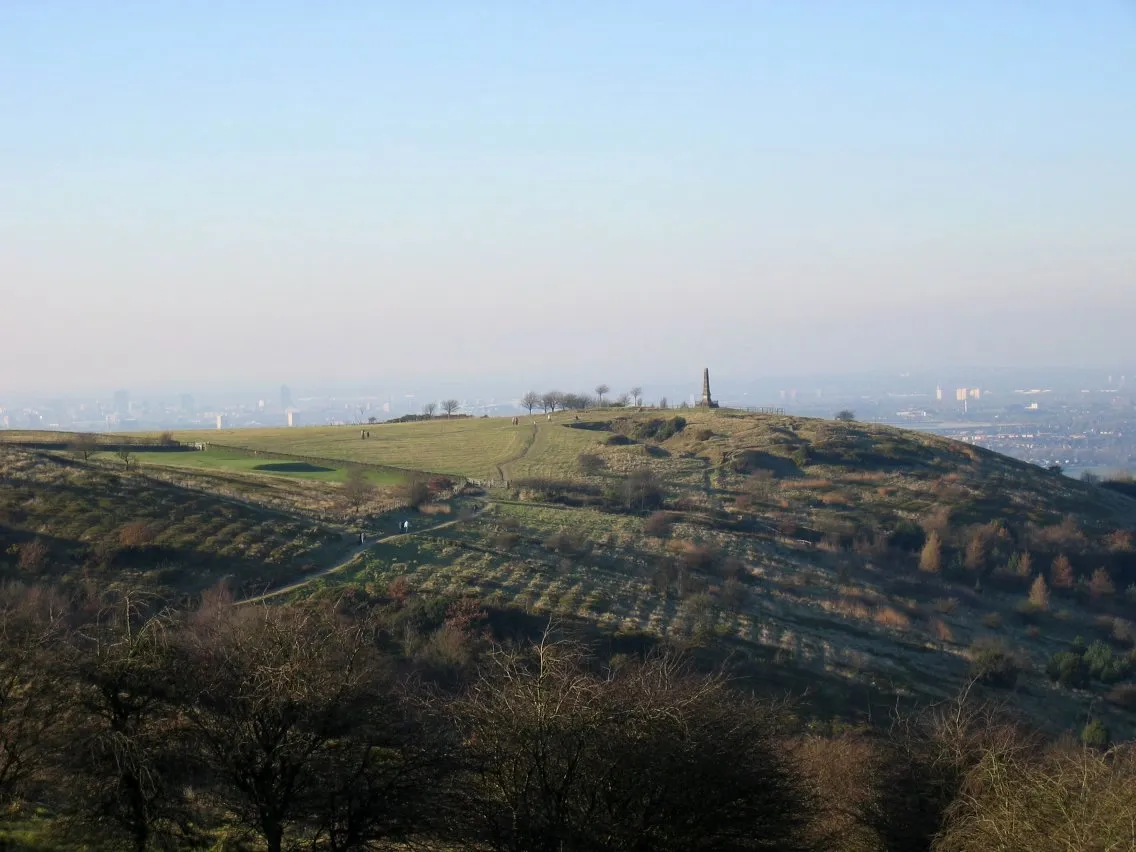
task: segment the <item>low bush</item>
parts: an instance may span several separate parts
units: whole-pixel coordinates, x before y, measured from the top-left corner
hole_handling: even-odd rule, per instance
[[[1050,680],[1066,688],[1087,688],[1090,681],[1089,670],[1080,654],[1073,651],[1064,651],[1053,654],[1047,664],[1046,672]]]
[[[1011,688],[1015,685],[1021,669],[1021,665],[1015,656],[1001,640],[986,637],[976,640],[970,647],[969,652],[972,673],[980,682],[989,686],[1001,688]]]
[[[658,418],[652,418],[646,421],[635,425],[632,434],[640,440],[647,440],[664,441],[683,431],[687,424],[686,419],[680,416],[676,416],[668,419]]]
[[[660,538],[664,538],[669,535],[671,527],[671,521],[670,517],[666,512],[656,511],[649,516],[644,523],[643,532],[648,535]]]

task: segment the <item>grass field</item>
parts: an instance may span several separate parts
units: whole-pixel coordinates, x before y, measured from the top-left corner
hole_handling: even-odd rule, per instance
[[[597,444],[602,436],[582,430],[566,429],[564,425],[573,421],[573,414],[558,413],[550,422],[543,417],[522,417],[520,425],[512,426],[510,418],[467,418],[369,426],[370,439],[361,440],[359,426],[221,430],[174,433],[177,440],[210,442],[249,449],[391,466],[399,468],[486,479],[513,478],[536,475],[565,475],[574,471],[578,454]]]
[[[346,479],[349,465],[325,466],[309,462],[263,457],[240,451],[211,449],[206,451],[178,452],[142,451],[135,454],[138,462],[143,465],[159,465],[193,469],[218,470],[340,483]],[[404,479],[397,471],[365,469],[366,477],[376,485],[393,485]],[[114,457],[107,454],[96,454],[96,457]]]

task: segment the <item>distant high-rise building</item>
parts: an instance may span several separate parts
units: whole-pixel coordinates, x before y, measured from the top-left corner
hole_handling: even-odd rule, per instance
[[[293,404],[291,392],[287,385],[281,385],[280,390],[280,394],[281,408],[285,410],[293,407]]]
[[[191,415],[195,413],[196,409],[194,397],[189,394],[181,394],[179,404],[180,410],[182,414]]]
[[[216,414],[216,429],[219,430],[223,429],[223,414]]]
[[[969,398],[977,400],[981,400],[981,389],[977,388],[971,388],[968,392]]]
[[[964,387],[956,388],[956,401],[965,402],[967,398],[968,394],[968,389]]]
[[[287,412],[287,427],[294,427],[294,412],[290,408]]]
[[[126,390],[115,391],[113,407],[115,413],[122,415],[129,415],[129,392]]]
[[[941,386],[936,386],[935,394],[936,400],[940,402],[943,400],[943,391]]]

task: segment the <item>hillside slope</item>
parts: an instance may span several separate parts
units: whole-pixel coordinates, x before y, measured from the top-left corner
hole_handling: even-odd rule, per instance
[[[1136,500],[957,442],[892,428],[730,412],[628,412],[613,410],[513,426],[499,420],[480,423],[483,431],[537,430],[527,452],[508,461],[510,488],[493,493],[493,509],[475,522],[415,543],[394,559],[376,560],[346,581],[377,593],[400,575],[414,586],[459,595],[473,592],[498,605],[586,619],[611,634],[643,633],[752,657],[797,673],[806,686],[812,677],[876,689],[882,694],[945,696],[958,689],[976,669],[1018,703],[1056,725],[1074,725],[1088,703],[1116,693],[1117,685],[1091,676],[1081,690],[1055,684],[1044,673],[1053,655],[1099,640],[1113,656],[1112,681],[1129,679],[1134,604]],[[484,444],[473,443],[454,473],[498,464],[496,456],[472,462]],[[1119,731],[1130,723],[1117,705],[1097,700]],[[1037,605],[1027,602],[1038,575],[1051,587]],[[417,447],[418,457],[459,453],[453,443],[443,453],[433,446]],[[940,542],[936,558],[920,556],[931,534]],[[442,440],[424,428],[419,441]]]
[[[351,541],[342,530],[297,515],[287,514],[218,495],[212,482],[163,481],[137,469],[96,462],[84,463],[63,455],[20,450],[0,445],[0,581],[53,584],[65,589],[89,582],[102,589],[113,587],[140,589],[168,598],[197,593],[226,577],[238,593],[264,590],[301,574],[349,549]]]

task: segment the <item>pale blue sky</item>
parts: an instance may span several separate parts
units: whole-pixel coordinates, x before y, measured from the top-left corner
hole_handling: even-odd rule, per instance
[[[289,381],[516,376],[518,383],[653,380],[710,366],[730,377],[959,363],[1105,365],[1129,361],[1136,296],[1136,4],[1123,0],[623,2],[252,2],[0,0],[0,389],[206,384],[214,380]]]

